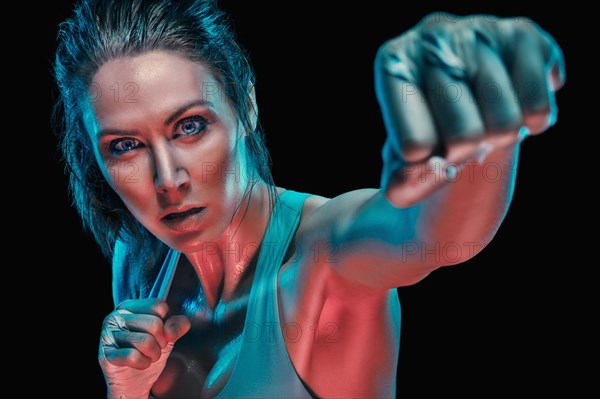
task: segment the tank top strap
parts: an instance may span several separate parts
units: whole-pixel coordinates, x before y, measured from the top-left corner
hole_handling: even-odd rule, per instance
[[[148,297],[151,298],[157,298],[165,300],[167,296],[176,271],[177,266],[181,253],[169,247],[167,254]]]
[[[290,190],[285,190],[279,197],[276,203],[261,245],[256,271],[257,276],[274,278],[273,273],[278,273],[285,255],[294,236],[300,221],[301,211],[305,200],[310,194],[301,193]],[[262,278],[259,278],[260,283],[266,281]]]
[[[283,337],[278,305],[278,275],[285,255],[299,225],[303,203],[309,194],[287,190],[280,194],[276,202],[259,251],[259,255],[251,289],[245,324],[241,338],[242,342],[236,363],[229,380],[217,398],[292,398],[296,399],[313,397],[304,385],[293,366]]]

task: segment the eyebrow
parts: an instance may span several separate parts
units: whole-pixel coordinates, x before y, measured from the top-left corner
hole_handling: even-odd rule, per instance
[[[166,118],[164,122],[165,126],[170,125],[173,121],[179,117],[189,109],[193,107],[198,106],[213,107],[212,102],[202,99],[197,99],[199,100],[194,100],[184,105],[174,112],[167,118]]]
[[[164,123],[165,127],[169,125],[184,113],[191,108],[197,106],[201,106],[212,107],[213,103],[209,101],[202,99],[198,99],[189,102],[185,104],[174,112],[168,117],[165,119]],[[107,135],[119,135],[136,136],[140,134],[136,131],[132,130],[114,129],[108,128],[110,129],[102,129],[97,133],[96,137],[100,138]]]

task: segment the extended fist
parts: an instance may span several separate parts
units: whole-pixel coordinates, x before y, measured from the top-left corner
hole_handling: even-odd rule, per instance
[[[484,15],[460,17],[449,14],[435,13],[425,17],[415,28],[381,45],[375,61],[376,91],[388,135],[383,151],[384,167],[381,185],[395,205],[411,205],[431,193],[432,186],[405,185],[406,176],[399,172],[408,165],[426,161],[431,155],[438,155],[456,164],[479,157],[493,149],[514,145],[528,134],[540,134],[555,122],[557,111],[553,93],[564,84],[565,76],[563,54],[553,38],[528,18],[500,18]],[[393,192],[401,189],[401,194]]]

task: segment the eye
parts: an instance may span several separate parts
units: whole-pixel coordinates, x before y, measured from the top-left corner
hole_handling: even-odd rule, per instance
[[[110,141],[109,148],[112,154],[117,155],[123,154],[123,153],[132,151],[140,147],[143,144],[139,140],[132,138],[121,138]]]
[[[197,115],[181,119],[175,126],[175,137],[184,136],[192,136],[200,133],[204,131],[208,125],[208,121],[204,117]]]

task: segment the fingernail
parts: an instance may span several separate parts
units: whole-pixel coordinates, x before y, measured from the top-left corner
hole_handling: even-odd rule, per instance
[[[445,159],[438,156],[433,156],[428,159],[427,166],[422,170],[421,175],[425,177],[435,175],[435,182],[439,179],[446,181],[451,181],[455,179],[458,173],[457,167],[452,163]]]
[[[458,172],[456,167],[452,165],[448,165],[446,168],[446,176],[448,180],[454,180],[457,176]]]
[[[490,153],[491,153],[494,148],[494,146],[489,143],[485,142],[481,142],[476,152],[475,156],[477,159],[477,163],[482,164]]]

